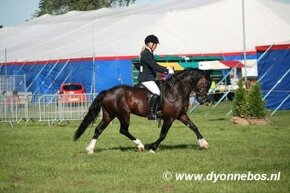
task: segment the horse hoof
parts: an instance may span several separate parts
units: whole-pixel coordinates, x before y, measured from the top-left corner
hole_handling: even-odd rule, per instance
[[[88,154],[88,155],[92,155],[94,152],[94,150],[89,147],[88,148],[87,146],[86,151]]]
[[[142,152],[146,149],[145,148],[142,142],[138,139],[132,141],[137,145],[138,151]]]
[[[150,153],[156,153],[154,150],[150,149],[149,152]]]
[[[198,141],[200,147],[206,149],[210,148],[209,147],[209,144],[207,142],[204,138],[200,139]]]
[[[209,148],[209,144],[203,146],[204,149],[208,149]]]
[[[145,149],[145,147],[143,146],[138,146],[138,150],[139,152],[143,152]]]

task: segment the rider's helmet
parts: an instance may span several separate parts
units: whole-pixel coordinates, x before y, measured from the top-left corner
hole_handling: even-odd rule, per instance
[[[154,35],[148,35],[145,39],[144,41],[145,43],[146,44],[150,42],[157,44],[159,44],[159,42],[158,38]]]

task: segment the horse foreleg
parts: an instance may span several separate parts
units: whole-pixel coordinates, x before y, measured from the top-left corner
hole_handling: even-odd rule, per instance
[[[202,135],[199,131],[198,127],[192,122],[186,114],[182,115],[179,119],[179,120],[192,130],[196,135],[197,137],[199,146],[203,148],[208,148],[209,146],[209,145]]]
[[[145,148],[144,147],[143,143],[141,142],[142,141],[136,138],[132,135],[130,133],[128,130],[128,126],[126,125],[121,124],[120,133],[122,134],[131,140],[136,144],[139,151],[144,151]]]
[[[159,137],[156,142],[153,143],[149,145],[149,150],[151,153],[155,153],[156,150],[162,141],[165,139],[168,132],[173,122],[173,120],[171,119],[167,120],[164,120],[160,133]]]
[[[126,117],[118,117],[118,118],[120,122],[120,133],[125,136],[131,140],[136,144],[139,151],[144,151],[144,149],[145,149],[143,144],[140,140],[135,137],[130,133],[128,127],[129,129],[129,123],[130,117],[128,116]]]

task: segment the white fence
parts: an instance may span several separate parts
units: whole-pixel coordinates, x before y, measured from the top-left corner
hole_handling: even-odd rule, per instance
[[[0,75],[0,91],[11,91],[15,90],[20,91],[26,91],[26,80],[25,75]]]
[[[60,95],[56,94],[50,95],[39,95],[25,94],[21,93],[17,96],[10,94],[1,95],[0,108],[0,122],[9,123],[12,128],[14,123],[18,123],[21,121],[46,121],[50,125],[56,123],[61,123],[65,121],[78,120],[82,120],[92,102],[97,95],[98,94],[82,94],[78,95],[74,94],[72,95],[64,94]]]

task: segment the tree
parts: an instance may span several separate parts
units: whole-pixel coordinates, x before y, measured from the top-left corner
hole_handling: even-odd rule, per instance
[[[261,118],[265,118],[266,115],[264,101],[263,103],[260,87],[258,83],[256,83],[256,84],[252,86],[248,95],[248,104],[249,116],[252,117]]]
[[[243,85],[244,85],[242,80],[240,80],[238,84],[238,88],[235,93],[235,97],[233,103],[233,115],[238,117],[249,118],[265,118],[266,114],[265,107],[264,103],[262,99],[262,96],[259,84],[257,83],[251,87],[250,91],[247,94],[247,92]]]
[[[233,114],[234,116],[243,117],[248,117],[249,113],[248,112],[247,95],[246,90],[244,87],[244,84],[241,78],[238,83],[238,88],[235,92],[235,96],[233,102]]]
[[[135,2],[135,0],[40,0],[39,6],[39,10],[35,12],[37,13],[33,16],[38,17],[45,14],[49,14],[56,15],[63,14],[70,11],[74,10],[83,11],[93,10],[105,7],[116,7],[127,6],[130,4]]]

